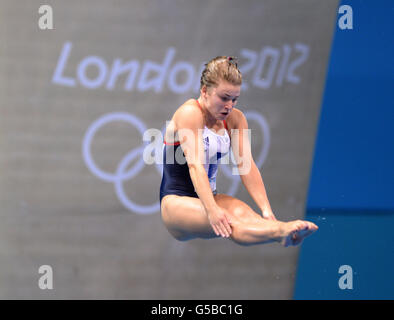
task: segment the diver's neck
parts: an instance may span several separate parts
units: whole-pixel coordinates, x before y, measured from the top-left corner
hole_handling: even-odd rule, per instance
[[[218,122],[218,120],[212,116],[212,115],[206,107],[206,105],[201,96],[198,98],[198,102],[202,110],[204,119],[204,123],[206,127],[211,128],[217,124]]]

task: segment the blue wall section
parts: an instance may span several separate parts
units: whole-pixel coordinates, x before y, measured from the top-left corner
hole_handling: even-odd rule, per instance
[[[342,1],[341,5],[350,5],[353,10],[353,30],[340,30],[337,22],[328,71],[307,201],[306,219],[315,222],[319,227],[319,231],[304,243],[300,253],[295,290],[295,299],[394,299],[394,1],[355,1]],[[341,290],[338,285],[338,281],[341,276],[338,272],[340,265],[350,265],[353,269],[353,289]]]

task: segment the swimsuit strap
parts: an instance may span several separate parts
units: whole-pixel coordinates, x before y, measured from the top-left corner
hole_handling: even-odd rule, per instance
[[[197,98],[196,100],[197,104],[201,111],[202,111],[202,108]]]
[[[224,126],[227,131],[228,131],[228,129],[227,124],[225,120],[223,120]]]
[[[164,138],[164,144],[167,145],[175,146],[180,145],[180,144],[179,140],[178,142],[170,143],[166,142]]]

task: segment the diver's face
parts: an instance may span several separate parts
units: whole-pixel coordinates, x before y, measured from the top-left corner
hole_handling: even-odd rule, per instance
[[[220,81],[218,86],[216,87],[207,88],[205,96],[206,96],[207,108],[213,117],[218,120],[222,120],[226,119],[236,104],[241,90],[241,85],[234,85],[226,81]]]

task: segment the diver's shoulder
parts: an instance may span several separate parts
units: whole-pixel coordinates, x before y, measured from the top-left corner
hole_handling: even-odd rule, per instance
[[[195,99],[189,99],[181,105],[178,108],[175,113],[181,115],[189,116],[193,116],[202,115],[201,111]]]
[[[174,118],[177,120],[182,119],[187,119],[191,121],[196,121],[200,122],[203,121],[203,115],[195,99],[189,99],[180,106],[179,107],[174,114]]]
[[[241,122],[242,122],[246,119],[244,113],[239,109],[234,107],[231,112],[229,116],[228,115],[227,123],[230,128],[237,128]]]
[[[243,112],[239,109],[234,107],[230,115],[231,116],[232,114],[235,118],[236,117],[244,116]]]

